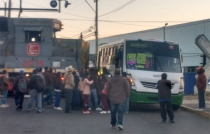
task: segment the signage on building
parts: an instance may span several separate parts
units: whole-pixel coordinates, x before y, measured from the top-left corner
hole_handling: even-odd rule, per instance
[[[29,56],[35,56],[39,55],[40,51],[40,46],[36,43],[29,43],[26,48],[26,51]]]

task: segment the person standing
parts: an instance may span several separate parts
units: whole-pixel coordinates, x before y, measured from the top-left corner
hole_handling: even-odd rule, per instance
[[[90,112],[88,109],[88,102],[90,94],[90,85],[94,82],[92,81],[93,80],[89,81],[90,75],[89,73],[86,73],[82,80],[83,84],[84,84],[84,88],[82,92],[83,96],[83,101],[84,99],[83,106],[83,113],[85,114],[89,114]]]
[[[22,70],[20,70],[20,74],[16,77],[14,84],[15,98],[14,96],[15,101],[16,109],[17,110],[21,111],[23,107],[22,104],[23,106],[24,99],[24,95],[27,90],[28,86],[28,81],[24,73],[26,73]]]
[[[199,66],[201,67],[196,68],[197,73],[198,75],[196,85],[198,92],[199,108],[195,110],[203,111],[205,108],[205,92],[207,83],[207,79],[205,73],[204,75],[205,71],[203,68],[204,67]]]
[[[34,69],[33,72],[33,74],[29,82],[30,96],[30,97],[27,108],[27,112],[30,112],[30,110],[33,104],[33,101],[36,100],[37,102],[37,113],[41,113],[42,111],[42,93],[44,90],[44,82],[42,78],[36,73],[38,73],[37,69]],[[39,91],[37,90],[41,89],[43,90]]]
[[[82,94],[81,93],[78,89],[78,84],[80,80],[78,75],[77,77],[77,75],[75,71],[72,73],[74,77],[74,80],[75,86],[73,90],[72,105],[72,109],[75,110],[79,110],[81,107],[82,101],[81,103],[82,98],[81,100],[82,97]]]
[[[120,74],[120,69],[115,69],[114,75],[116,75],[110,79],[107,84],[107,95],[110,100],[111,104],[111,127],[114,128],[115,128],[116,124],[118,126],[119,130],[123,130],[123,117],[125,109],[125,102],[128,97],[129,97],[130,93],[129,86],[125,78],[121,77]],[[115,118],[117,118],[116,115],[118,112],[118,119]]]
[[[102,110],[98,105],[98,96],[97,92],[98,80],[96,72],[95,74],[95,70],[94,68],[90,68],[90,76],[89,80],[94,82],[90,85],[90,93],[88,105],[90,111],[92,107],[91,105],[93,101],[94,102],[95,110],[98,111]]]
[[[62,82],[61,78],[62,76],[61,72],[58,72],[57,71],[55,80],[54,85],[54,89],[56,96],[54,108],[56,110],[62,110],[62,108],[60,106],[60,102],[61,92],[62,86]]]
[[[107,91],[106,87],[107,83],[107,79],[105,75],[101,74],[99,78],[100,78],[99,89],[100,94],[101,98],[101,101],[103,105],[103,111],[99,112],[102,114],[110,113],[108,104],[107,95]]]
[[[131,86],[132,86],[131,80],[127,77],[127,73],[125,72],[123,72],[122,75],[126,80],[127,81],[129,85],[129,89],[131,90]],[[128,113],[129,111],[129,102],[130,96],[126,99],[125,108],[125,113]]]
[[[45,92],[46,96],[43,100],[43,105],[46,101],[47,103],[47,105],[51,105],[51,103],[52,99],[51,101],[52,96],[53,84],[53,78],[50,72],[50,68],[49,67],[45,67],[45,72],[43,73],[45,80]]]
[[[171,123],[175,123],[174,118],[174,117],[171,101],[171,88],[172,90],[171,81],[169,80],[167,80],[167,74],[165,73],[164,72],[161,76],[161,80],[160,80],[157,82],[158,96],[160,107],[160,111],[163,124],[164,122],[165,124],[167,119],[166,115],[166,111],[167,111],[169,118],[169,122]]]
[[[71,66],[67,67],[66,66],[66,71],[67,71],[64,75],[64,84],[65,100],[65,113],[69,113],[69,112],[71,113],[72,112],[71,109],[72,111],[71,105],[72,101],[72,97],[73,89],[75,85],[74,80],[74,76],[72,75],[73,67]]]
[[[2,103],[0,107],[5,108],[10,106],[7,104],[6,103],[6,99],[8,94],[9,84],[9,78],[7,70],[3,70],[2,73],[3,74],[0,78],[0,82],[1,81],[3,85],[2,86],[2,95],[3,93],[2,99]]]

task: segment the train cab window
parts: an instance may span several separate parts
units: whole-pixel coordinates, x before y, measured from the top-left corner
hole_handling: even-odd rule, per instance
[[[41,31],[25,31],[25,42],[41,42]]]

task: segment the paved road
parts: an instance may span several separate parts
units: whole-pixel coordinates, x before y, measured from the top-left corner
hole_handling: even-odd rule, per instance
[[[102,115],[96,111],[92,111],[90,115],[85,115],[80,111],[75,111],[71,114],[66,114],[62,111],[55,111],[52,106],[46,107],[44,111],[40,114],[36,113],[35,107],[29,114],[24,111],[15,111],[13,99],[9,98],[8,101],[10,108],[0,109],[0,134],[120,134],[182,134],[210,134],[210,120],[204,118],[191,113],[179,110],[175,113],[175,119],[176,123],[172,124],[168,123],[162,124],[160,118],[158,105],[140,105],[140,108],[125,115],[124,120],[124,130],[120,131],[117,129],[111,129],[109,124],[110,120],[110,114]]]

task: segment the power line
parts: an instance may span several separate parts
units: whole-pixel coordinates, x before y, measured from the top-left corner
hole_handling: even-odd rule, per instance
[[[137,0],[130,0],[130,1],[119,7],[109,12],[99,16],[100,17],[113,13],[122,9],[127,6],[136,1]]]
[[[78,17],[89,19],[92,19],[87,17],[86,17],[74,14],[72,14],[65,12],[60,12],[66,14],[67,14]],[[35,6],[45,8],[45,7],[31,3],[24,1],[22,2],[24,2]]]
[[[89,1],[85,0],[86,2],[93,11],[96,12],[88,2]]]

